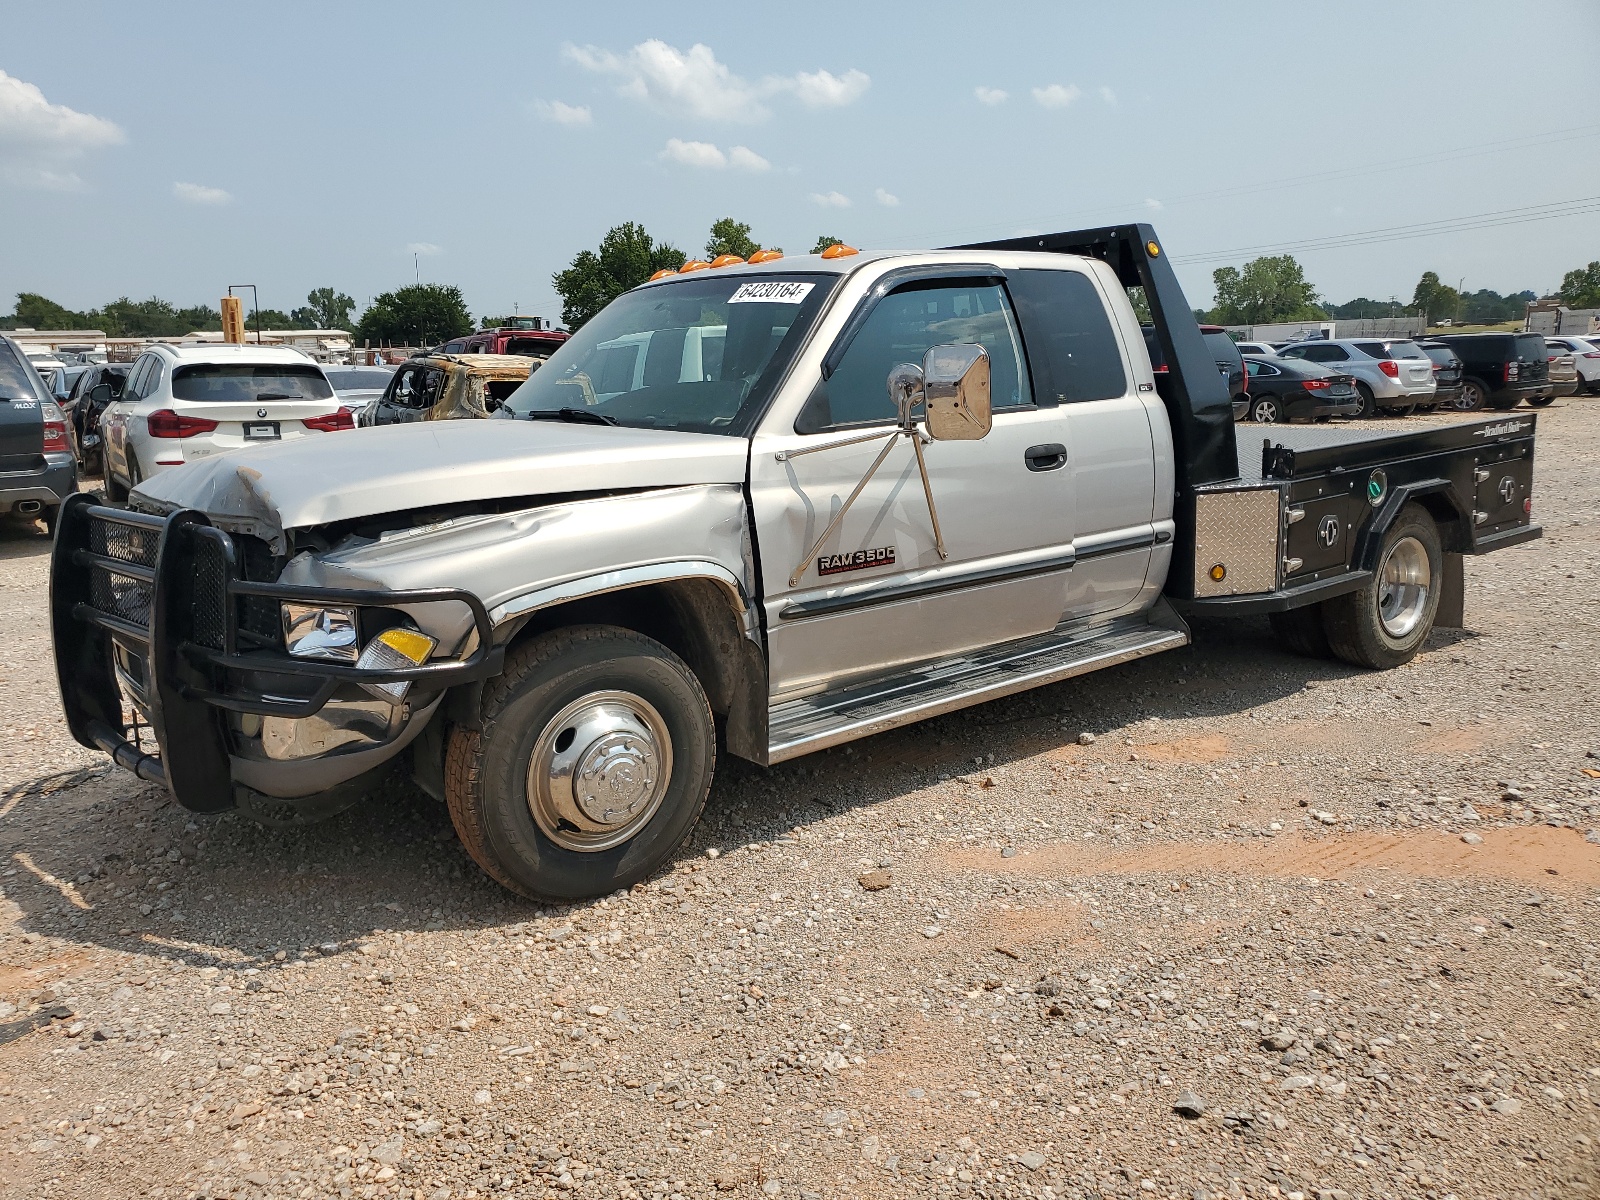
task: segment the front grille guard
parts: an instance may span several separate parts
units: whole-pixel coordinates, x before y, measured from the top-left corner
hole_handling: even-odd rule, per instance
[[[216,812],[233,804],[225,711],[300,719],[320,711],[342,683],[409,681],[429,692],[498,674],[505,651],[494,644],[489,612],[475,595],[458,589],[371,590],[292,585],[245,580],[232,539],[196,510],[182,510],[164,518],[99,504],[93,496],[77,494],[62,505],[52,558],[51,615],[58,679],[70,731],[81,744],[102,750],[140,777],[167,785],[187,808]],[[240,603],[283,602],[386,608],[445,602],[466,604],[474,624],[473,649],[464,659],[389,670],[370,670],[347,664],[294,658],[239,625]],[[145,697],[160,756],[151,756],[131,741],[109,650],[114,638],[146,662]]]

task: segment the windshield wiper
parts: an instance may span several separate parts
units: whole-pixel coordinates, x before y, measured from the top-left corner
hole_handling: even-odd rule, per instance
[[[554,410],[532,410],[526,415],[529,420],[555,420],[573,423],[587,423],[611,426],[620,426],[621,422],[611,416],[591,410],[571,407],[565,407]]]
[[[266,392],[257,394],[256,401],[283,400],[291,400],[300,399],[301,397],[291,394]]]

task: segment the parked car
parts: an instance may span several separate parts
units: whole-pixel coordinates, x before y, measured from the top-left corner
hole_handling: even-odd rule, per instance
[[[1433,405],[1419,405],[1419,411],[1431,411],[1435,408],[1460,409],[1463,396],[1463,365],[1461,360],[1449,346],[1441,342],[1430,340],[1416,343],[1432,361],[1436,388]]]
[[[1271,343],[1248,341],[1240,341],[1235,344],[1242,355],[1248,356],[1253,355],[1257,356],[1276,357],[1278,352]]]
[[[1244,359],[1249,381],[1248,419],[1257,423],[1276,423],[1294,421],[1324,421],[1333,417],[1355,417],[1361,413],[1361,401],[1355,389],[1353,376],[1333,372],[1311,363],[1269,356],[1247,355]]]
[[[1548,380],[1551,386],[1550,395],[1530,402],[1536,406],[1542,406],[1551,402],[1555,397],[1573,395],[1581,389],[1582,383],[1576,364],[1575,356],[1571,350],[1560,341],[1546,339]]]
[[[61,501],[77,489],[76,466],[68,435],[66,417],[21,349],[10,338],[0,337],[0,516],[18,517],[26,520],[43,519],[53,530]]]
[[[106,462],[105,481],[108,497],[122,499],[145,478],[186,463],[246,447],[354,428],[354,413],[339,404],[321,367],[295,349],[257,345],[156,345],[139,356],[120,395],[113,399],[107,384],[100,384],[90,399],[108,402],[100,418]]]
[[[463,340],[459,353],[509,354],[546,359],[570,337],[568,332],[546,328],[541,317],[515,318],[512,324],[480,331]]]
[[[92,365],[79,375],[63,407],[67,415],[80,470],[83,474],[97,476],[103,474],[104,460],[100,420],[106,406],[120,395],[133,365],[129,363],[106,363]],[[95,389],[104,383],[105,388],[99,401],[92,399]]]
[[[1362,340],[1320,340],[1296,343],[1279,350],[1280,357],[1302,359],[1353,375],[1362,406],[1361,417],[1372,417],[1381,412],[1408,415],[1421,405],[1434,403],[1435,386],[1432,361],[1416,343],[1408,340]]]
[[[350,408],[356,415],[357,426],[371,423],[363,418],[373,410],[394,376],[396,368],[380,365],[343,365],[339,366],[324,366],[324,373],[341,405]]]
[[[431,354],[410,359],[396,371],[386,390],[368,409],[362,424],[383,425],[407,423],[415,421],[482,418],[491,415],[529,376],[541,361],[525,356],[498,354],[449,355]]]
[[[1505,333],[1440,334],[1430,339],[1448,345],[1463,362],[1463,395],[1458,407],[1466,412],[1485,409],[1509,410],[1525,399],[1533,403],[1549,394],[1547,351],[1543,334]]]
[[[1219,325],[1201,324],[1200,328],[1203,342],[1212,353],[1218,370],[1227,382],[1234,421],[1245,420],[1249,407],[1249,383],[1240,348]],[[1142,326],[1144,338],[1160,387],[1162,381],[1160,377],[1168,372],[1153,326]]]
[[[1562,346],[1572,353],[1580,384],[1578,391],[1590,393],[1600,392],[1600,338],[1586,338],[1573,335],[1563,335],[1546,338],[1547,347],[1554,343]]]

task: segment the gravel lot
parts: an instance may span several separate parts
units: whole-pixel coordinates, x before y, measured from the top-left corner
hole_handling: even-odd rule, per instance
[[[438,805],[405,788],[314,829],[270,830],[236,817],[197,818],[69,740],[58,710],[47,635],[45,538],[7,531],[0,550],[0,1194],[19,1197],[736,1196],[1572,1197],[1599,1191],[1600,1085],[1600,707],[1596,703],[1600,403],[1575,401],[1542,413],[1535,507],[1547,538],[1468,565],[1468,633],[1438,634],[1409,668],[1372,675],[1279,652],[1262,621],[1196,623],[1196,646],[765,771],[726,763],[700,830],[670,875],[590,905],[546,911],[509,896],[476,872]]]

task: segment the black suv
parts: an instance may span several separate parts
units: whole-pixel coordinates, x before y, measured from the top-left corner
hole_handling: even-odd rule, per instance
[[[1211,350],[1219,372],[1226,381],[1230,395],[1234,421],[1243,421],[1249,410],[1248,376],[1242,355],[1237,345],[1221,326],[1203,324],[1199,327],[1207,348]],[[1154,371],[1159,377],[1168,370],[1153,327],[1146,325],[1141,328]]]
[[[1420,340],[1416,343],[1432,361],[1436,388],[1434,403],[1419,407],[1419,411],[1431,411],[1436,408],[1458,409],[1462,407],[1464,397],[1462,360],[1449,346],[1440,341]]]
[[[1547,350],[1541,333],[1495,333],[1434,335],[1428,340],[1446,345],[1463,361],[1463,394],[1456,407],[1470,412],[1484,409],[1509,410],[1525,399],[1533,406],[1548,404],[1555,396],[1548,380]]]

